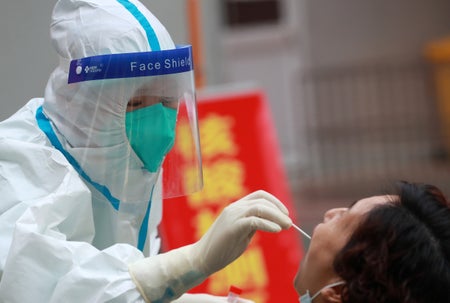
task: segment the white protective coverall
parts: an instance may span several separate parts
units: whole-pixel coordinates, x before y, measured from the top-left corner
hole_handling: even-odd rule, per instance
[[[178,298],[177,302],[227,302],[224,298],[205,295],[182,295],[187,291],[204,280],[207,276],[229,264],[244,251],[256,230],[278,232],[292,225],[286,209],[279,200],[264,191],[258,191],[228,206],[205,235],[196,243],[157,256],[160,246],[157,230],[162,210],[161,182],[158,174],[142,170],[139,158],[132,152],[124,134],[124,115],[128,100],[117,100],[119,93],[112,88],[107,94],[81,87],[75,93],[67,81],[69,60],[101,54],[151,51],[148,34],[142,27],[142,17],[150,24],[162,50],[175,48],[172,40],[162,24],[137,0],[60,0],[55,6],[51,28],[52,42],[61,60],[49,79],[43,99],[32,99],[14,115],[0,124],[0,302],[169,302]],[[61,144],[57,149],[52,138]],[[81,166],[76,170],[73,160]]]

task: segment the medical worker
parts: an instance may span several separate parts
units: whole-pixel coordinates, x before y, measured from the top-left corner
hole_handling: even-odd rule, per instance
[[[188,193],[200,188],[202,183],[191,48],[187,46],[175,46],[164,26],[137,0],[59,0],[54,8],[50,32],[53,45],[60,58],[59,65],[50,76],[43,99],[32,99],[14,115],[0,124],[0,302],[153,302],[226,302],[225,298],[203,294],[191,295],[185,293],[240,256],[256,231],[278,232],[291,226],[287,210],[279,200],[264,191],[257,191],[226,207],[204,236],[198,242],[161,254],[157,228],[161,218],[162,198]],[[190,168],[181,170],[180,156],[165,156],[177,143],[184,149],[182,162]],[[192,134],[179,141],[175,135],[176,123],[183,123],[183,133]],[[165,157],[168,162],[164,171],[160,168]]]

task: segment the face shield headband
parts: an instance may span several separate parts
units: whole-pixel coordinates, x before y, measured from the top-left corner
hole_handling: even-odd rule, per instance
[[[203,187],[202,167],[193,71],[192,46],[177,46],[176,49],[135,53],[110,54],[95,56],[72,60],[70,64],[68,81],[69,85],[86,82],[106,100],[117,99],[117,103],[123,103],[122,122],[125,128],[126,139],[137,157],[141,162],[141,168],[151,173],[163,173],[163,197],[167,198],[185,195],[198,191]]]

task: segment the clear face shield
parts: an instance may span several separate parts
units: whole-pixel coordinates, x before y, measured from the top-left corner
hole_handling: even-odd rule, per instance
[[[126,146],[127,153],[122,151],[118,157],[126,158],[125,154],[136,159],[136,167],[150,173],[159,173],[162,169],[163,185],[163,198],[169,198],[189,194],[200,190],[203,185],[201,156],[191,46],[178,46],[176,49],[138,53],[112,54],[89,57],[71,61],[69,73],[69,85],[74,85],[74,92],[84,92],[87,105],[87,109],[99,114],[94,114],[91,133],[97,132],[105,134],[95,141],[102,146],[112,147],[122,145]],[[76,89],[76,84],[85,89]]]

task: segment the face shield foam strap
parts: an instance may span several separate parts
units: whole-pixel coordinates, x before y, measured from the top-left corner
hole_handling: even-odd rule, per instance
[[[68,83],[73,83],[96,80],[124,78],[142,77],[174,74],[193,71],[192,48],[189,44],[185,46],[179,46],[175,49],[169,50],[133,53],[111,54],[95,56],[72,60],[70,64],[69,72]]]

